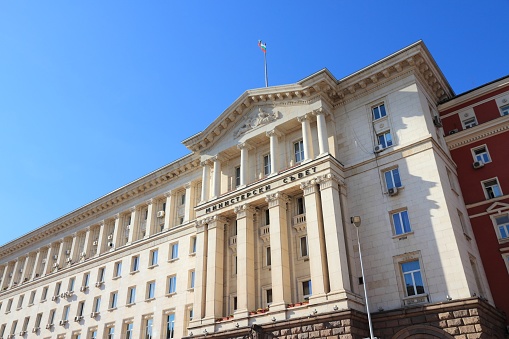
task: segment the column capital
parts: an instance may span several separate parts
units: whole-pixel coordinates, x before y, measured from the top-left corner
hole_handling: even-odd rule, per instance
[[[290,202],[290,197],[284,193],[280,192],[275,192],[277,193],[268,194],[265,199],[266,202],[268,202],[270,208],[278,206],[282,203],[285,203]]]
[[[343,183],[340,178],[333,174],[329,173],[317,177],[316,179],[316,183],[320,185],[320,190],[321,190],[332,187],[332,188],[336,188],[338,187],[333,184],[340,185],[344,185],[344,181]]]
[[[138,207],[139,206],[133,206],[129,208],[129,210],[131,213],[137,211]]]
[[[117,213],[113,216],[114,220],[118,220],[120,218],[120,214],[118,213]]]
[[[163,194],[166,198],[173,196],[175,193],[171,190],[168,191]]]
[[[321,108],[316,109],[311,112],[311,114],[316,116],[321,115],[329,115],[329,112],[324,109],[322,108],[324,107],[319,107]]]
[[[301,116],[297,117],[298,122],[302,123],[303,122],[307,120],[308,121],[312,120],[311,119],[311,114],[309,113],[307,113]]]
[[[245,205],[241,205],[234,208],[234,213],[238,214],[237,215],[237,219],[241,219],[246,217],[250,214],[254,214],[257,210],[258,209],[251,206],[248,204],[243,204]]]
[[[153,204],[154,200],[154,198],[153,198],[146,200],[145,203],[148,207],[149,206]]]
[[[312,180],[305,181],[300,184],[300,188],[304,191],[304,195],[313,194],[311,193],[316,193],[316,180],[314,179],[310,179]]]
[[[283,135],[278,129],[275,128],[266,132],[266,136],[269,137],[273,136],[280,137]]]
[[[213,156],[209,159],[214,162],[220,161],[218,162],[224,162],[222,161],[227,160],[226,157],[220,154],[217,154]]]
[[[188,189],[196,186],[197,182],[195,181],[191,181],[189,182],[188,182],[184,184],[184,188],[187,190]]]
[[[211,159],[207,159],[202,161],[201,160],[200,164],[202,167],[209,166],[211,163]]]
[[[104,226],[105,222],[104,218],[103,220],[99,221],[98,225],[100,226]]]
[[[240,150],[245,149],[250,150],[254,148],[254,147],[247,142],[241,142],[237,144],[237,148]]]

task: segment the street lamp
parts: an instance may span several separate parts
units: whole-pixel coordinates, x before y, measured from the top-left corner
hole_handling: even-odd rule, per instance
[[[370,312],[367,292],[366,283],[363,265],[359,233],[359,228],[361,224],[361,217],[359,216],[353,216],[355,217],[351,217],[351,223],[356,227],[358,244],[359,254],[360,263],[361,267],[361,271],[363,283],[365,298],[366,308],[368,319],[369,328],[370,334],[370,339],[377,339],[373,334],[373,330]]]

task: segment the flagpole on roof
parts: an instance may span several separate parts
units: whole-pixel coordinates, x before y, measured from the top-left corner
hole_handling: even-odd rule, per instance
[[[267,66],[266,49],[266,43],[264,43],[260,40],[258,40],[258,45],[264,54],[264,61],[265,79],[265,87],[268,87],[268,77]]]

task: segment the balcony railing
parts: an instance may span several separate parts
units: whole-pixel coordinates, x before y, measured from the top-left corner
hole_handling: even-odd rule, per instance
[[[304,214],[300,214],[293,217],[293,226],[298,232],[302,231],[306,229],[306,215]]]

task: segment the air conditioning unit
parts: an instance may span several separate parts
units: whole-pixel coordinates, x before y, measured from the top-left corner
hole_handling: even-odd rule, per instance
[[[60,297],[57,295],[53,296],[52,296],[51,300],[54,301],[55,301]]]
[[[54,263],[53,266],[53,268],[58,268],[59,264],[58,266],[58,263]]]
[[[37,333],[38,332],[40,328],[38,327],[34,327],[32,330],[33,333]]]
[[[92,312],[90,316],[92,318],[98,317],[96,316],[100,313],[98,312]]]
[[[454,129],[450,131],[449,130],[449,135],[451,135],[459,132],[459,130],[458,129]]]
[[[398,194],[398,190],[397,187],[391,187],[393,188],[389,188],[388,191],[388,195],[390,196],[394,196]]]
[[[113,247],[114,246],[113,242],[108,242],[107,246],[108,244],[108,247]]]
[[[19,334],[19,336],[23,336],[28,332],[26,331],[21,331]]]
[[[60,320],[59,323],[59,325],[64,326],[68,323],[68,320]]]
[[[86,292],[84,291],[88,290],[88,286],[81,286],[80,288],[80,292]]]
[[[60,298],[65,298],[66,297],[66,293],[61,293],[60,296]]]
[[[374,149],[374,152],[377,153],[382,152],[384,149],[383,145],[379,144],[380,145],[376,145]]]
[[[483,167],[485,165],[483,161],[475,161],[473,164],[473,168],[476,169]]]
[[[68,263],[72,263],[72,258],[67,258],[66,261]]]
[[[108,235],[108,240],[112,240],[113,238],[113,234],[109,234],[111,235]]]
[[[73,291],[69,291],[65,292],[67,298],[71,297],[74,293]]]
[[[75,322],[78,322],[82,320],[83,318],[83,316],[75,316],[74,319]]]
[[[165,215],[165,211],[162,210],[157,212],[157,217],[160,218],[164,217]]]
[[[53,324],[48,324],[44,327],[47,329],[51,329],[52,326],[53,328]]]
[[[53,258],[53,260],[57,260],[58,259],[58,255],[54,255]]]
[[[100,287],[104,284],[103,283],[101,280],[100,282],[96,282],[95,285],[96,287]]]
[[[96,240],[93,242],[93,246],[97,246],[98,244],[98,240]]]

